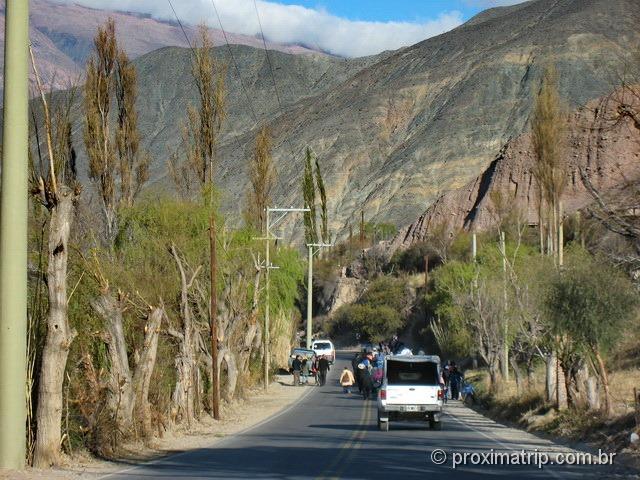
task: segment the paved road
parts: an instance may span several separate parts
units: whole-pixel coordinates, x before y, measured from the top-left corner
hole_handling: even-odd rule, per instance
[[[469,460],[488,461],[492,454],[505,453],[512,457],[523,449],[530,452],[549,453],[553,461],[557,452],[572,452],[531,435],[495,423],[455,402],[448,403],[442,431],[431,431],[422,423],[392,423],[389,433],[377,431],[376,401],[364,401],[356,395],[345,396],[335,381],[346,362],[346,356],[338,359],[324,387],[300,387],[314,390],[294,406],[277,417],[242,434],[218,441],[212,447],[178,454],[106,477],[121,480],[144,479],[200,479],[204,478],[227,479],[400,479],[404,480],[433,478],[440,479],[503,478],[534,479],[552,478],[561,479],[638,478],[620,467],[594,465],[577,467],[548,465],[541,469],[536,466],[490,465],[462,465],[452,469],[453,454],[463,455],[466,451]],[[442,449],[448,456],[444,465],[435,465],[430,456],[434,449]]]

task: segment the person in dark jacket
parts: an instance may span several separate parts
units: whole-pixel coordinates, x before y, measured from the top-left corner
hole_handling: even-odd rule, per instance
[[[327,374],[330,369],[330,365],[328,360],[323,354],[318,361],[318,370],[319,382],[320,386],[325,385],[326,381]]]
[[[373,383],[369,369],[365,367],[361,369],[360,367],[359,367],[361,388],[364,400],[366,400],[371,397],[373,389]]]
[[[293,385],[295,386],[299,386],[300,384],[300,377],[302,366],[301,358],[298,354],[293,361],[292,363],[293,379]]]

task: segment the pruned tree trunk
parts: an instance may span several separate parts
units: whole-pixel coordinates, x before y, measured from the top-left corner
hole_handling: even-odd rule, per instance
[[[59,462],[61,439],[61,428],[64,375],[70,346],[78,333],[69,325],[67,311],[67,280],[68,242],[75,211],[76,194],[70,189],[60,185],[57,204],[50,209],[51,214],[49,227],[47,281],[48,287],[49,309],[47,321],[47,330],[40,369],[36,418],[37,429],[34,454],[34,467],[47,468]]]
[[[172,244],[170,251],[175,261],[179,271],[181,280],[181,289],[180,306],[182,326],[182,331],[174,335],[179,339],[180,349],[175,361],[177,377],[176,384],[172,396],[172,420],[180,422],[185,422],[190,426],[194,418],[195,410],[194,406],[197,393],[197,365],[196,350],[201,341],[198,342],[196,329],[194,323],[193,314],[190,304],[189,292],[200,269],[198,266],[188,279],[186,269],[186,264],[177,251],[176,247]]]
[[[152,431],[150,406],[148,398],[149,388],[157,357],[157,348],[160,328],[165,312],[163,308],[157,307],[151,310],[145,328],[145,337],[140,356],[135,368],[134,378],[135,418],[140,422],[144,436],[152,436]]]
[[[545,394],[547,402],[556,402],[557,377],[556,373],[557,365],[557,358],[555,352],[551,352],[545,356]]]
[[[514,372],[514,379],[516,383],[516,386],[518,394],[522,393],[524,389],[523,387],[522,372],[517,362],[516,356],[510,356],[510,363],[512,368]]]
[[[226,376],[226,381],[223,386],[222,391],[223,398],[227,401],[229,401],[233,399],[236,389],[239,373],[234,353],[230,349],[226,348],[219,352],[218,363],[218,371],[223,372],[222,365],[224,361]]]
[[[588,408],[595,411],[600,409],[600,402],[598,390],[598,385],[596,377],[590,375],[587,381],[587,400]]]
[[[603,387],[604,393],[604,412],[607,416],[611,416],[611,398],[607,371],[603,360],[598,347],[594,347],[594,355],[599,369]]]
[[[128,434],[131,430],[133,422],[134,397],[133,380],[129,364],[123,322],[123,314],[124,306],[121,298],[116,298],[111,291],[107,289],[97,298],[91,302],[94,309],[103,319],[106,332],[105,338],[110,364],[108,376],[108,383],[107,406],[111,414],[118,432],[122,435]]]

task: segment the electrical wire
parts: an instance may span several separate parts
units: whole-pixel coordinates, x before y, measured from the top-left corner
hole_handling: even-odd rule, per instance
[[[215,13],[227,47],[236,75],[238,78],[246,100],[248,106],[255,124],[258,124],[258,118],[257,114],[240,73],[239,68],[228,39],[226,31],[223,26],[219,13],[214,0],[210,0],[212,5]]]

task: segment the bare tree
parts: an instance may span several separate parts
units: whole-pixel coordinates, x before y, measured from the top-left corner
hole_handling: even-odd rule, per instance
[[[119,162],[118,170],[120,179],[120,203],[126,206],[132,206],[135,198],[148,179],[148,170],[150,158],[147,152],[141,151],[140,146],[140,136],[138,126],[138,116],[135,104],[137,96],[137,72],[124,50],[119,50],[117,56],[115,82],[115,93],[118,109],[118,116],[115,137]]]
[[[76,90],[72,89],[62,102],[50,104],[52,97],[45,94],[40,78],[33,53],[30,49],[32,63],[42,105],[46,151],[44,155],[40,146],[38,122],[34,112],[33,121],[38,149],[37,162],[32,158],[30,173],[31,193],[49,213],[46,283],[48,288],[48,312],[46,324],[47,328],[40,367],[36,419],[37,429],[33,465],[44,469],[59,462],[61,442],[61,427],[64,375],[70,347],[77,334],[68,319],[67,271],[68,267],[69,239],[75,214],[77,199],[80,193],[80,187],[75,177],[75,151],[72,145],[70,111]]]
[[[250,176],[251,188],[247,194],[247,203],[245,213],[245,218],[248,225],[252,226],[255,230],[262,231],[266,223],[265,217],[267,208],[270,202],[271,194],[275,181],[275,177],[276,173],[271,154],[271,140],[269,131],[267,127],[262,127],[258,133],[254,150],[252,161],[250,167]]]
[[[193,50],[192,73],[198,92],[199,105],[197,109],[192,106],[188,107],[187,123],[182,125],[182,155],[178,150],[171,153],[168,166],[171,177],[179,191],[186,197],[190,197],[195,193],[194,182],[200,189],[200,193],[205,194],[209,189],[210,199],[213,193],[216,153],[220,132],[225,116],[225,86],[226,66],[217,62],[213,56],[213,44],[208,27],[204,24],[199,27],[198,40]]]
[[[135,102],[137,93],[135,68],[124,52],[118,48],[114,21],[110,18],[103,27],[99,28],[94,40],[95,53],[87,62],[85,89],[85,118],[84,139],[89,159],[89,178],[95,182],[101,200],[105,224],[105,238],[108,245],[112,244],[117,232],[117,211],[120,205],[130,205],[148,178],[149,155],[140,150]],[[110,111],[114,92],[117,106],[117,124],[113,135]]]
[[[545,220],[549,240],[548,245],[548,252],[553,255],[557,263],[563,265],[563,224],[562,197],[567,181],[567,163],[564,157],[564,143],[566,123],[566,116],[563,112],[558,92],[557,70],[549,65],[543,74],[542,85],[536,100],[532,121],[532,135],[536,161],[532,172],[540,188],[539,223],[541,229]]]

